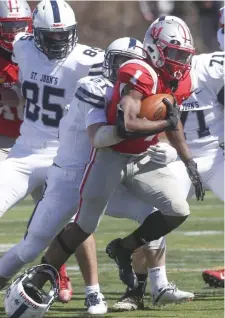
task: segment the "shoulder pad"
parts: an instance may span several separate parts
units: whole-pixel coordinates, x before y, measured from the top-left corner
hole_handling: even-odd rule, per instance
[[[103,63],[104,59],[104,50],[97,48],[93,48],[85,45],[77,44],[74,50],[74,54],[76,57],[76,59],[80,64],[92,66],[94,70],[95,69],[101,67]],[[90,74],[91,76],[93,75],[91,74]]]
[[[201,54],[193,57],[194,63],[194,68],[198,71],[203,72],[210,77],[216,79],[223,79],[224,75],[224,71],[225,53],[220,51],[216,52],[207,54]]]
[[[138,91],[145,96],[148,96],[156,93],[158,81],[158,77],[156,73],[152,67],[144,61],[142,60],[134,59],[128,61],[121,65],[120,70],[119,68],[118,80],[122,83],[126,83],[132,85],[134,89]]]
[[[14,39],[13,44],[14,46],[16,42],[20,40],[23,41],[28,40],[29,42],[32,38],[33,39],[34,36],[32,34],[25,32],[20,32],[17,34],[16,35]]]
[[[223,52],[213,52],[215,53],[203,54],[194,57],[194,66],[193,66],[196,72],[199,82],[199,85],[204,87],[208,90],[217,95],[218,93],[224,85],[224,67],[225,53]]]
[[[104,77],[87,77],[78,81],[77,87],[75,95],[76,98],[93,106],[97,108],[104,108],[105,106],[105,95],[107,87],[112,86],[112,84],[105,80]]]
[[[32,38],[33,40],[33,35],[29,33],[23,32],[19,32],[15,37],[13,43],[13,49],[12,60],[13,62],[18,64],[18,60],[20,56],[24,51],[24,47],[28,45],[30,45]]]

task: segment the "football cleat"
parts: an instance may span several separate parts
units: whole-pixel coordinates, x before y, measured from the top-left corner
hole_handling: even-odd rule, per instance
[[[127,249],[121,246],[121,239],[119,238],[110,242],[106,248],[106,252],[110,258],[114,259],[118,267],[119,271],[119,276],[122,282],[126,285],[131,289],[134,289],[138,287],[138,280],[136,275],[133,270],[132,265],[132,256],[131,252]]]
[[[186,302],[190,301],[194,299],[194,294],[189,292],[179,290],[176,286],[176,285],[172,283],[168,283],[168,284],[162,287],[156,292],[152,294],[152,301],[153,305],[164,305],[170,303],[177,303]]]
[[[65,264],[60,268],[59,273],[59,286],[60,284],[59,292],[59,296],[58,297],[60,302],[67,303],[71,300],[73,293],[73,291],[71,281],[69,277],[68,276],[66,269],[66,265]]]
[[[128,288],[127,287],[126,291],[122,297],[113,305],[112,310],[115,311],[126,311],[143,310],[144,308],[144,303],[143,296],[137,295],[136,290],[131,290]]]
[[[87,307],[87,313],[91,315],[102,315],[106,314],[108,309],[107,304],[104,297],[101,293],[96,292],[90,294],[86,297],[84,305]]]
[[[219,287],[224,288],[224,269],[219,269],[221,270],[207,270],[203,271],[202,276],[205,283],[209,284],[210,287]]]

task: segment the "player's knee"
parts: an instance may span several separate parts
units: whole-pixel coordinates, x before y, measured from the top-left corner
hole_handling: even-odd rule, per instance
[[[172,206],[171,204],[172,210],[172,214],[170,215],[177,216],[188,216],[190,214],[190,210],[189,205],[185,199],[183,198],[179,198],[179,197],[172,201]]]
[[[95,232],[98,226],[98,220],[92,217],[88,218],[88,223],[86,219],[86,222],[85,219],[83,217],[79,217],[77,221],[77,223],[84,232],[90,234]]]
[[[98,202],[94,201],[89,201],[88,204],[84,204],[77,217],[77,223],[84,232],[89,234],[94,233],[97,228],[103,212],[104,207],[98,205]]]

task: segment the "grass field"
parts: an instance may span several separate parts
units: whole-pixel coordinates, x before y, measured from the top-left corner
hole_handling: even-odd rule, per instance
[[[135,317],[170,318],[174,317],[179,318],[220,318],[224,317],[224,304],[223,289],[213,289],[204,284],[201,275],[202,270],[208,268],[223,267],[223,261],[224,222],[223,213],[223,204],[214,197],[211,193],[207,193],[206,197],[204,202],[191,201],[191,209],[192,213],[188,220],[177,230],[168,236],[167,243],[167,268],[169,280],[175,282],[180,289],[191,291],[195,293],[195,299],[193,302],[180,305],[169,305],[158,308],[153,307],[151,304],[149,294],[146,295],[145,306],[145,310],[141,311],[126,313],[117,313],[109,312],[105,317]],[[98,251],[99,273],[102,291],[107,299],[109,307],[116,301],[124,290],[124,287],[118,278],[118,273],[113,261],[107,258],[104,251],[106,244],[112,239],[120,236],[122,237],[137,226],[134,222],[117,220],[105,216],[96,235]],[[0,233],[1,241],[0,248],[1,254],[11,246],[19,241],[24,232],[27,220],[33,208],[32,201],[28,198],[10,211],[1,219],[0,226]],[[46,317],[58,318],[63,317],[70,318],[81,317],[85,317],[86,313],[83,306],[84,300],[84,288],[82,278],[77,266],[72,256],[68,265],[69,273],[72,279],[75,293],[71,302],[66,305],[55,303]],[[0,317],[5,317],[3,305],[1,301],[0,312]],[[0,293],[1,300],[3,300],[3,293]]]

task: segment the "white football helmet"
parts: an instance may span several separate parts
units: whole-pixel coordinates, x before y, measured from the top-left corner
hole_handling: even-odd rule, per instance
[[[34,318],[42,318],[49,309],[53,302],[58,297],[59,289],[59,275],[56,269],[52,266],[45,264],[35,266],[28,270],[21,276],[16,279],[9,287],[6,292],[4,302],[5,310],[7,317]],[[41,273],[46,274],[51,285],[51,290],[47,293],[40,289],[32,283],[32,279],[37,273]]]
[[[62,59],[67,57],[76,45],[78,39],[77,32],[77,24],[74,12],[68,3],[63,0],[42,0],[37,6],[33,12],[33,17],[32,15],[33,22],[34,40],[36,47],[46,55],[50,59]]]
[[[185,22],[179,18],[172,16],[163,16],[154,21],[150,26],[145,35],[143,45],[151,61],[151,64],[162,72],[165,79],[171,81],[175,79],[180,81],[190,70],[192,57],[195,53],[194,45],[191,33]]]
[[[219,25],[220,27],[218,31],[217,32],[217,39],[219,44],[219,48],[222,50],[224,50],[224,21],[225,17],[224,16],[224,11],[225,7],[222,7],[219,12]]]
[[[20,32],[31,32],[31,11],[29,6],[26,1],[18,0],[13,0],[7,1],[1,0],[0,3],[0,46],[7,50],[12,51],[12,43],[16,34]]]
[[[143,49],[143,45],[140,41],[133,38],[127,37],[123,37],[125,38],[120,38],[112,42],[108,47],[105,52],[105,56],[103,64],[103,75],[107,78],[112,82],[116,82],[116,73],[121,64],[123,64],[126,60],[135,58],[142,59],[147,57],[145,52]]]

